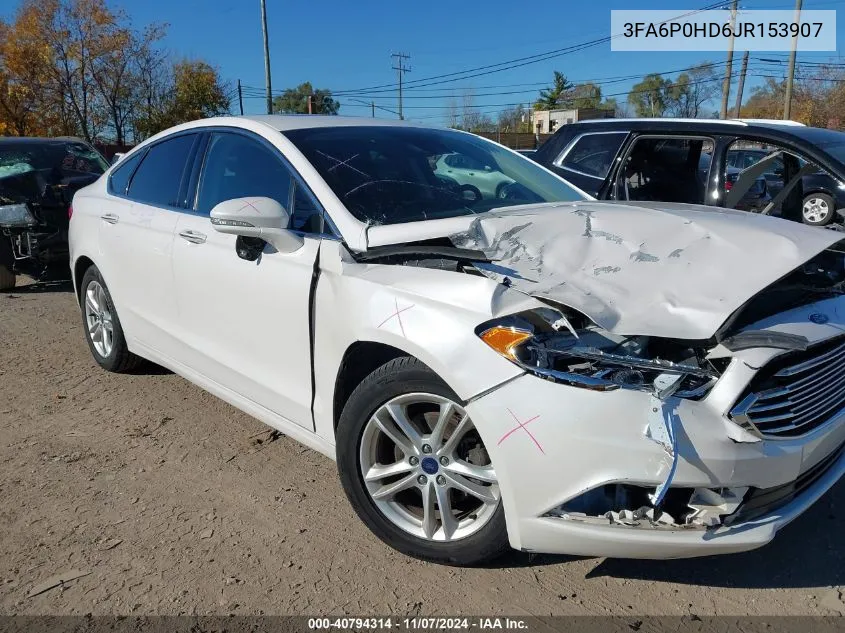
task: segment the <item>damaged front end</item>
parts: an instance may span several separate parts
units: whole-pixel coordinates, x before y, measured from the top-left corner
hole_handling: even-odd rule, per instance
[[[676,404],[678,399],[699,400],[709,392],[731,361],[730,356],[720,356],[711,349],[690,345],[690,341],[678,341],[659,337],[614,335],[573,311],[540,308],[487,322],[476,328],[476,334],[494,350],[529,373],[547,380],[573,387],[603,392],[624,389],[643,391],[649,395],[650,408],[645,436],[660,445],[665,453],[666,477],[660,485],[651,488],[625,484],[606,485],[588,492],[551,511],[549,515],[573,520],[632,526],[706,528],[718,525],[741,504],[747,488],[710,490],[669,488],[678,462]]]

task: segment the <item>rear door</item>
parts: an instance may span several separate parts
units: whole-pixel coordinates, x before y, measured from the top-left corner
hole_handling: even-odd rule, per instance
[[[200,137],[198,133],[186,133],[165,138],[146,149],[132,173],[124,192],[119,191],[124,181],[112,180],[114,203],[101,214],[100,242],[104,264],[102,272],[118,307],[126,335],[168,355],[174,348],[173,327],[176,315],[171,259],[174,230],[180,211],[185,209],[185,197],[189,167],[195,146]],[[127,162],[123,167],[133,167]]]
[[[311,414],[311,363],[309,309],[310,289],[321,238],[322,212],[313,196],[296,176],[276,148],[255,135],[232,131],[213,131],[210,136],[200,174],[192,212],[179,214],[173,253],[176,306],[178,310],[180,348],[178,360],[205,377],[302,426],[313,429]],[[236,250],[237,237],[214,231],[208,215],[215,205],[225,200],[262,195],[276,200],[292,214],[291,227],[305,236],[304,245],[293,253],[279,253],[268,244],[256,262],[240,258]]]

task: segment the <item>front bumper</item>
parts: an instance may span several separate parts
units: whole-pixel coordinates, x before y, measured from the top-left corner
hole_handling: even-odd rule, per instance
[[[600,392],[562,385],[529,375],[522,376],[468,403],[466,407],[482,436],[497,472],[512,547],[522,550],[562,554],[640,558],[680,558],[742,551],[759,547],[771,541],[777,531],[802,513],[845,474],[845,459],[839,451],[845,443],[845,410],[802,437],[763,439],[752,435],[729,420],[726,414],[758,369],[781,351],[756,349],[737,353],[731,366],[704,401],[675,401],[678,463],[669,488],[745,488],[775,490],[817,469],[819,474],[781,505],[751,519],[709,528],[698,526],[654,527],[648,522],[635,527],[549,515],[565,503],[603,485],[624,483],[653,490],[666,480],[672,463],[664,448],[646,435],[652,402],[649,393],[631,390]],[[824,309],[821,303],[794,311],[789,320],[771,328],[802,333],[815,342],[841,333],[841,324],[814,325],[804,313]]]

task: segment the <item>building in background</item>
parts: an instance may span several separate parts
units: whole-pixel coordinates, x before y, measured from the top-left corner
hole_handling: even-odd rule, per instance
[[[581,108],[579,109],[541,110],[534,110],[530,113],[532,125],[532,129],[538,134],[550,134],[556,131],[562,125],[573,123],[579,121],[594,119],[614,118],[615,113],[613,109],[589,108]]]

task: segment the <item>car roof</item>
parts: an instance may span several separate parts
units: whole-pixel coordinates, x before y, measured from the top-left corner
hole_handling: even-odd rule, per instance
[[[249,120],[261,123],[280,131],[312,128],[335,127],[378,126],[401,127],[433,127],[402,120],[364,117],[353,117],[333,115],[322,115],[292,114],[290,115],[253,115],[230,117],[236,120]]]

